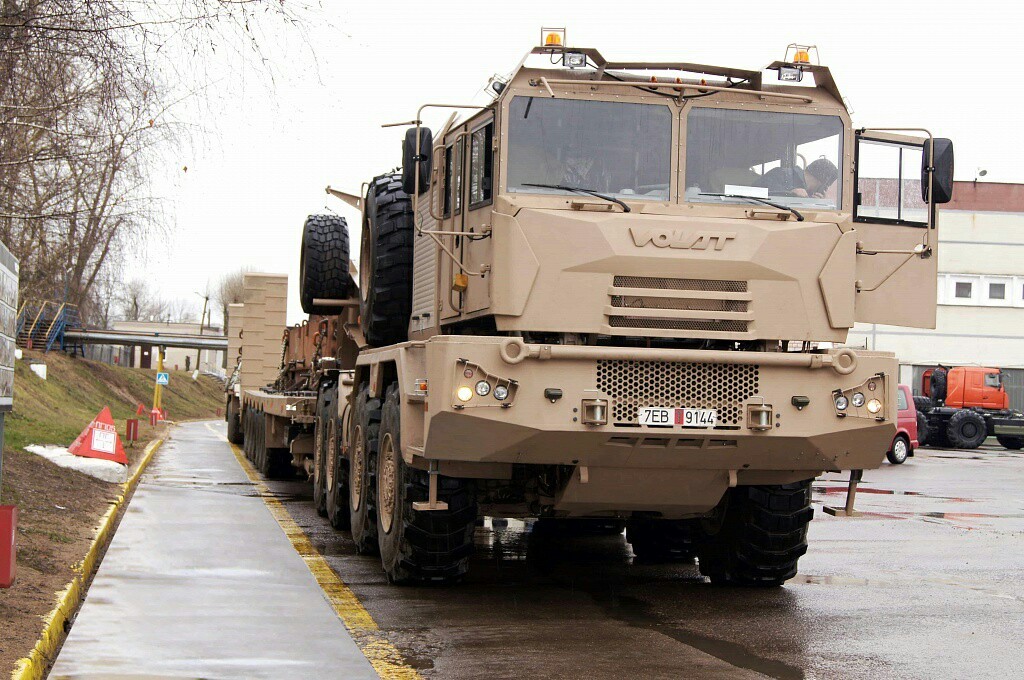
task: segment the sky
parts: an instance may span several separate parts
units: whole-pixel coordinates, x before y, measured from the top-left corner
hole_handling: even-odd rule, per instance
[[[302,222],[311,213],[334,212],[348,218],[357,263],[359,213],[323,191],[327,185],[358,194],[362,182],[400,165],[403,128],[382,128],[381,124],[410,120],[423,103],[482,103],[490,100],[482,90],[491,74],[508,74],[539,39],[541,26],[566,26],[569,46],[594,47],[611,60],[682,61],[758,69],[782,57],[789,42],[818,45],[822,65],[829,66],[851,109],[856,127],[922,127],[955,141],[956,179],[970,181],[984,168],[984,181],[1024,183],[1024,143],[1019,124],[1024,101],[1015,70],[1024,64],[1024,44],[1018,32],[1024,23],[1024,4],[989,1],[912,3],[891,1],[773,3],[725,0],[703,3],[632,0],[628,2],[404,2],[353,3],[325,0],[301,32],[267,19],[262,63],[213,54],[195,56],[214,84],[174,114],[191,130],[189,140],[164,153],[164,171],[156,189],[173,221],[170,230],[140,248],[138,261],[124,276],[146,276],[163,297],[194,299],[197,316],[203,300],[196,294],[238,268],[289,274],[289,324],[301,320],[297,278]],[[439,114],[426,123],[439,129],[447,114]]]

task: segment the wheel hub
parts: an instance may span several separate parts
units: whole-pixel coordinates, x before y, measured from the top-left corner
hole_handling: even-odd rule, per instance
[[[362,427],[356,426],[353,433],[353,449],[351,461],[352,472],[349,485],[350,489],[350,499],[352,510],[359,510],[361,506],[363,487],[363,480],[365,464],[365,452],[361,428]]]
[[[393,526],[396,501],[397,459],[393,440],[389,432],[384,437],[381,443],[378,490],[379,508],[378,510],[383,531],[388,534]]]

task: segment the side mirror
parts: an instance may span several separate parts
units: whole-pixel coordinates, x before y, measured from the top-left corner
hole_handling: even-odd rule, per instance
[[[423,195],[430,187],[433,142],[431,129],[422,126],[418,128],[414,127],[407,130],[403,145],[402,186],[404,192],[411,196],[416,188],[416,171],[419,175],[419,193]],[[417,128],[419,132],[419,149],[416,148]]]
[[[933,200],[935,204],[946,204],[952,199],[953,185],[954,159],[953,145],[951,140],[943,138],[933,138],[934,152],[933,157],[930,153],[929,143],[925,143],[922,157],[921,180],[922,199],[925,203],[929,203],[928,188],[928,169],[932,167],[932,186]]]

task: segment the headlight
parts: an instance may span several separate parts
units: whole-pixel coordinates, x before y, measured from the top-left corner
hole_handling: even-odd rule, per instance
[[[876,414],[880,412],[882,408],[882,403],[877,399],[871,399],[867,404],[867,410],[872,414]]]
[[[865,404],[865,398],[862,392],[857,392],[852,395],[852,402],[854,406],[859,408]]]
[[[842,411],[847,409],[848,405],[848,400],[845,396],[841,395],[836,397],[835,401],[835,405],[836,409]]]
[[[508,396],[508,387],[503,385],[499,385],[494,388],[493,394],[495,399],[501,401],[505,400]]]
[[[482,380],[477,382],[475,388],[476,394],[482,397],[486,396],[490,393],[491,389],[490,384],[486,381]]]
[[[473,391],[470,387],[466,386],[462,386],[457,389],[456,395],[459,400],[463,402],[467,402],[471,399],[473,395]]]

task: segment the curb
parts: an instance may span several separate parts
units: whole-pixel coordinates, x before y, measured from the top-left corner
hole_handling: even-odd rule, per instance
[[[53,610],[44,617],[44,627],[40,638],[28,656],[18,660],[11,676],[11,680],[40,680],[45,677],[60,648],[84,598],[88,584],[97,569],[100,558],[112,537],[120,511],[126,506],[137,485],[142,474],[164,440],[157,439],[147,445],[142,459],[136,470],[122,486],[122,493],[112,503],[100,522],[91,545],[81,563],[73,567],[75,575],[62,592],[58,594],[57,603]]]

